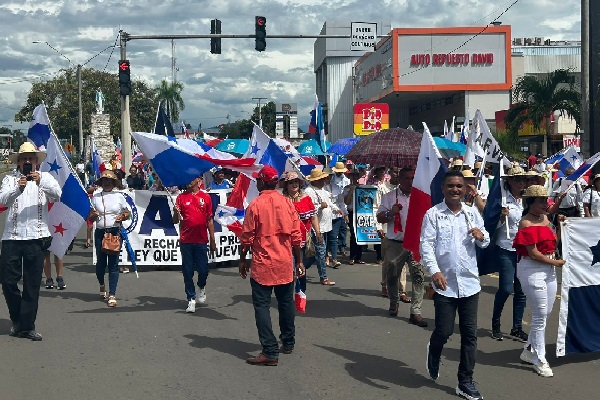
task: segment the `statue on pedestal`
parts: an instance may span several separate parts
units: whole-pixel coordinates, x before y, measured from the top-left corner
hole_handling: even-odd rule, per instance
[[[100,115],[103,114],[105,97],[100,88],[98,88],[98,89],[95,96],[96,108],[96,113]]]

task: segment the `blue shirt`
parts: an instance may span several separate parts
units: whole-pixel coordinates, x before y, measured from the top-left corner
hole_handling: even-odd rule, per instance
[[[227,180],[223,180],[221,184],[217,184],[216,181],[211,182],[208,186],[207,189],[209,190],[228,189],[232,187],[231,183]]]
[[[481,290],[476,258],[476,246],[483,248],[487,247],[490,242],[489,233],[485,230],[483,220],[480,214],[474,207],[463,204],[461,210],[456,214],[447,207],[446,203],[442,202],[427,211],[423,220],[420,239],[420,250],[422,257],[421,263],[432,276],[439,271],[443,274],[447,282],[447,287],[445,291],[435,288],[436,293],[448,297],[460,298],[472,296]],[[475,226],[484,234],[484,241],[476,241],[472,235],[466,233]]]

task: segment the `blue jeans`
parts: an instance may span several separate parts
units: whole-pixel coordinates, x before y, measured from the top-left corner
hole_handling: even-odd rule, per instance
[[[522,324],[523,316],[526,304],[526,297],[522,289],[520,281],[516,276],[516,251],[511,251],[495,246],[495,251],[499,274],[499,287],[496,293],[494,301],[492,323],[493,326],[500,325],[501,314],[504,307],[505,303],[514,289],[513,304],[513,316],[512,329],[522,329]]]
[[[308,269],[316,261],[319,276],[321,280],[327,279],[326,264],[325,264],[327,244],[327,239],[328,233],[322,234],[323,238],[323,243],[319,243],[316,238],[316,234],[311,230],[312,239],[314,243],[315,247],[315,256],[311,257],[303,257],[303,265]]]
[[[286,284],[271,286],[261,285],[253,279],[250,280],[252,291],[252,297],[255,314],[255,318],[260,342],[263,348],[262,353],[269,358],[278,358],[279,353],[279,349],[277,341],[273,331],[270,313],[271,299],[272,293],[274,290],[278,305],[280,333],[280,338],[283,345],[288,348],[293,348],[295,344],[295,322],[294,281]]]
[[[472,380],[476,357],[477,347],[477,313],[479,293],[468,297],[458,298],[447,297],[436,293],[434,296],[435,318],[435,327],[430,339],[430,352],[435,359],[438,359],[441,355],[442,350],[449,337],[453,334],[456,314],[458,310],[459,320],[459,329],[461,338],[460,355],[460,361],[458,371],[458,382],[467,382]]]
[[[331,260],[337,260],[338,254],[338,237],[341,226],[344,221],[344,218],[336,218],[338,219],[333,219],[332,224],[332,230],[327,233],[328,238],[327,239],[327,247],[331,255]]]
[[[196,293],[193,280],[194,272],[198,271],[198,287],[203,288],[205,287],[207,279],[209,273],[208,258],[207,252],[208,248],[207,244],[196,244],[180,243],[180,247],[182,258],[182,272],[184,280],[185,291],[188,301],[196,298]]]
[[[98,281],[101,286],[105,286],[105,273],[108,266],[109,282],[109,296],[115,296],[119,277],[119,255],[109,255],[101,251],[102,245],[102,241],[105,231],[114,234],[119,234],[119,228],[112,228],[106,229],[97,228],[94,233],[95,237],[95,247],[97,260],[96,267],[96,274]]]

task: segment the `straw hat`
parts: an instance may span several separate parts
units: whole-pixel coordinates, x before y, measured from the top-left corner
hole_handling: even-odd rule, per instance
[[[288,171],[281,176],[280,180],[282,180],[286,182],[294,180],[304,181],[303,180],[297,172],[293,171]]]
[[[347,172],[348,170],[345,166],[343,162],[336,162],[334,167],[332,169],[333,172],[340,173],[340,172],[343,173]]]
[[[464,163],[462,159],[457,159],[453,161],[452,166],[462,166]]]
[[[317,168],[316,168],[312,170],[310,174],[306,179],[309,181],[315,181],[326,178],[329,174]]]
[[[119,181],[115,173],[111,170],[107,170],[102,171],[100,178],[96,180],[95,184],[96,186],[100,186],[102,182],[102,179],[110,179],[114,180],[115,184],[119,182]]]
[[[525,189],[525,190],[522,196],[523,197],[536,197],[547,198],[548,196],[548,190],[544,186],[538,185],[532,185]]]
[[[8,155],[8,159],[14,164],[17,164],[19,155],[27,153],[35,153],[38,159],[38,164],[46,159],[46,153],[41,151],[37,150],[31,142],[25,141],[19,148],[18,152]]]
[[[527,175],[526,174],[522,167],[516,166],[512,167],[514,168],[509,169],[508,174],[507,172],[506,177],[523,176]]]
[[[475,162],[474,167],[474,169],[480,169],[482,166],[482,162],[478,161],[479,162]]]
[[[472,170],[463,170],[462,173],[463,177],[466,178],[475,178],[477,177],[473,174]]]

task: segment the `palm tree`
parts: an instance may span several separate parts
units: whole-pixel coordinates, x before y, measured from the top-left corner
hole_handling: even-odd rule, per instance
[[[184,102],[181,96],[184,86],[181,82],[173,82],[169,83],[168,81],[163,79],[157,89],[157,97],[159,101],[163,102],[166,109],[166,112],[172,123],[177,123],[180,111],[184,110],[185,106]]]
[[[551,130],[551,116],[557,111],[563,116],[567,116],[574,119],[579,127],[581,112],[581,94],[574,89],[573,78],[570,70],[558,69],[548,74],[546,78],[541,80],[533,76],[526,76],[519,78],[513,89],[513,98],[516,104],[508,111],[505,117],[505,123],[510,130],[516,132],[523,123],[531,121],[534,128],[539,131],[543,125],[545,129],[546,141],[546,155],[551,154],[550,140]]]

